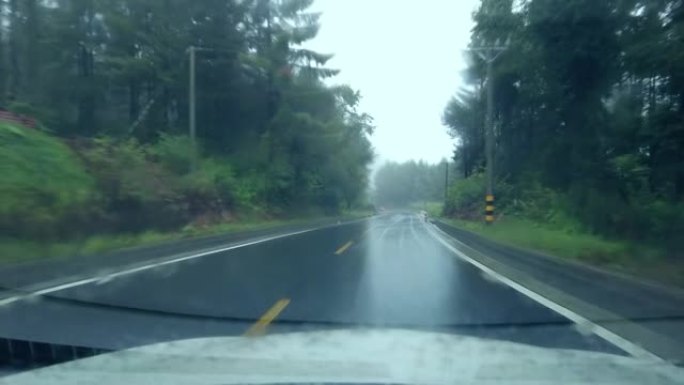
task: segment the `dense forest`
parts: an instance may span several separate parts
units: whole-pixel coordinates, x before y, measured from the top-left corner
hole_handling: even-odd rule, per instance
[[[3,0],[0,5],[0,107],[39,121],[37,130],[19,130],[4,123],[1,134],[3,172],[0,226],[4,235],[21,237],[50,236],[99,231],[135,231],[153,228],[176,228],[195,220],[214,221],[233,218],[239,212],[259,212],[267,216],[312,209],[332,214],[364,202],[368,169],[374,155],[368,137],[374,131],[371,117],[356,110],[361,94],[347,86],[331,86],[323,81],[338,74],[324,65],[332,56],[303,48],[319,31],[319,15],[307,11],[313,0]],[[197,147],[189,136],[190,47],[195,52]]]
[[[441,202],[444,198],[446,177],[448,177],[446,167],[453,167],[444,161],[438,164],[429,164],[422,161],[409,161],[404,163],[388,162],[382,165],[375,175],[373,181],[373,201],[376,206],[389,207],[406,207],[414,203]]]
[[[668,245],[675,251],[684,241],[684,51],[684,2],[677,0],[483,0],[474,17],[476,25],[472,32],[471,49],[506,44],[506,48],[494,63],[494,77],[495,194],[500,215],[526,215],[540,222],[573,221],[586,230],[609,237],[627,238]],[[465,74],[468,84],[448,103],[443,120],[459,143],[455,155],[465,179],[452,189],[446,212],[453,216],[467,216],[475,210],[480,218],[483,212],[484,122],[486,99],[486,64],[478,55],[472,54],[470,66]]]

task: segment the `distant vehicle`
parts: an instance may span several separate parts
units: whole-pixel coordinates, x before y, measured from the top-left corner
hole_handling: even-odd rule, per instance
[[[421,210],[419,214],[422,220],[426,222],[428,219],[428,214],[425,210]]]

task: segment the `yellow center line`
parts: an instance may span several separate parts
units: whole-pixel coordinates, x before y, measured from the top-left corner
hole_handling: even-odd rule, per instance
[[[349,248],[353,245],[353,241],[349,241],[338,249],[335,253],[337,255],[339,255],[343,253]]]
[[[267,312],[263,314],[257,322],[248,329],[245,333],[246,336],[259,336],[264,335],[268,326],[290,303],[290,299],[285,298],[277,301]]]

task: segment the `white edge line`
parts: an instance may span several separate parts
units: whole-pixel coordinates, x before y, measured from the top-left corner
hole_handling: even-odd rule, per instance
[[[324,226],[315,228],[289,233],[272,236],[230,246],[211,250],[187,256],[127,269],[113,273],[84,279],[55,286],[39,290],[23,295],[8,297],[0,301],[0,306],[4,306],[21,300],[27,298],[44,295],[71,288],[107,280],[148,270],[162,266],[194,259],[210,255],[224,252],[253,245],[287,237],[298,235],[323,229],[328,226]]]
[[[393,226],[387,226],[383,231],[379,237],[379,240],[381,240],[385,237],[387,233],[390,229]]]
[[[424,248],[426,245],[421,239],[415,229],[412,221],[411,226],[411,231],[413,235],[417,242],[421,244]],[[422,220],[418,220],[418,225],[417,223],[416,227],[419,226],[426,227],[426,225]]]
[[[626,352],[634,357],[662,363],[668,362],[630,341],[601,326],[594,323],[582,316],[561,305],[554,302],[495,271],[483,264],[469,257],[461,251],[455,248],[435,232],[435,229],[445,236],[461,244],[461,242],[445,233],[440,229],[433,226],[430,233],[441,243],[460,258],[473,265],[508,286],[538,303],[570,320],[578,325],[587,327],[596,335]]]

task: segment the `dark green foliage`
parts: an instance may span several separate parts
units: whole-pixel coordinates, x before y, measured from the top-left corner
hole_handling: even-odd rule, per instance
[[[476,174],[458,181],[449,187],[447,202],[443,209],[444,214],[450,217],[456,217],[462,219],[469,219],[476,220],[481,218],[483,214],[483,197],[485,193],[485,179],[483,174]]]
[[[158,164],[149,161],[146,149],[135,140],[119,141],[104,138],[81,144],[79,151],[90,173],[96,179],[100,198],[98,204],[101,215],[96,219],[94,228],[112,231],[138,231],[150,227],[164,228],[168,229],[179,225],[188,218],[186,204],[181,194],[185,186],[181,186],[179,177]]]
[[[175,228],[200,217],[242,210],[281,213],[315,206],[332,214],[363,201],[367,180],[367,168],[373,157],[368,137],[372,132],[372,119],[356,111],[360,95],[348,87],[330,87],[322,81],[338,72],[324,67],[331,55],[310,51],[300,46],[317,35],[319,15],[307,11],[312,1],[286,0],[123,0],[101,1],[83,0],[27,1],[7,2],[0,17],[3,24],[2,52],[9,56],[1,61],[0,106],[36,118],[54,135],[74,141],[98,189],[93,228],[120,231]],[[189,124],[188,47],[201,47],[197,52],[197,116],[198,168],[193,170],[192,142],[186,135]],[[47,168],[34,170],[25,178],[59,178]]]
[[[571,217],[587,230],[614,237],[625,237],[673,245],[682,242],[684,186],[684,54],[684,7],[682,1],[648,1],[528,0],[513,8],[513,2],[485,0],[475,16],[476,24],[472,38],[472,46],[509,42],[509,49],[499,57],[494,65],[496,144],[495,163],[497,206],[500,212],[533,216],[537,220],[552,222],[554,217]],[[455,155],[466,178],[478,172],[485,166],[483,150],[485,64],[475,56],[467,73],[470,85],[451,101],[445,110],[444,121],[459,142]],[[446,207],[452,214],[460,210],[459,192]]]

